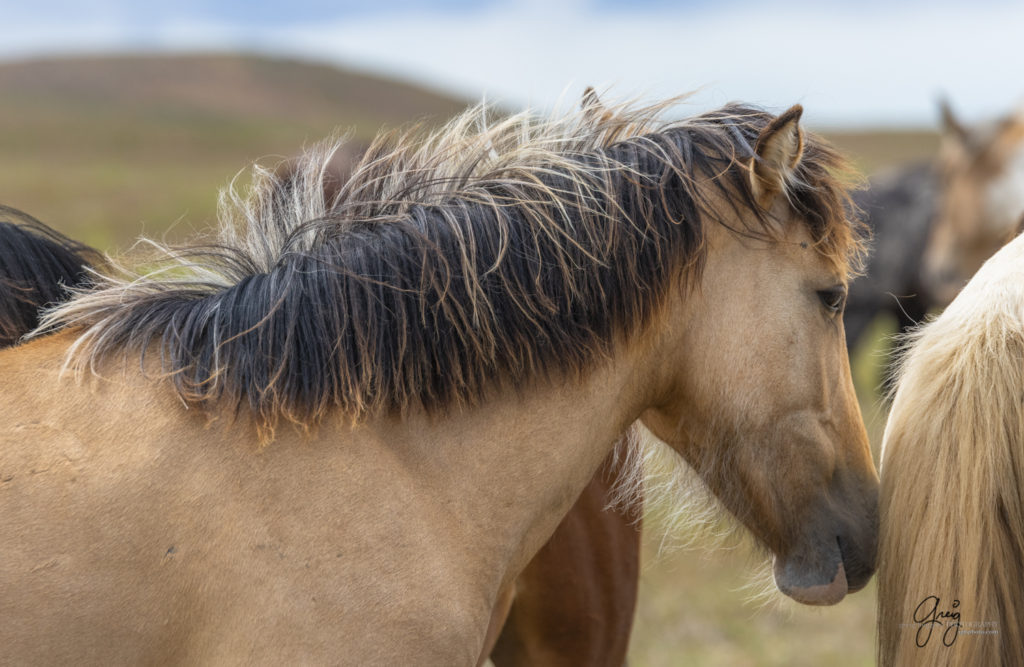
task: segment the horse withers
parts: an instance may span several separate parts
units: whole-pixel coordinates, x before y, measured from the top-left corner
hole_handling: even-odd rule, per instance
[[[724,504],[774,556],[778,588],[803,603],[831,604],[864,585],[874,569],[877,481],[849,375],[840,316],[850,262],[861,246],[848,218],[839,157],[799,126],[799,107],[777,117],[749,107],[732,106],[675,124],[658,121],[654,110],[621,110],[601,125],[573,117],[542,122],[527,114],[493,122],[477,109],[424,141],[404,135],[379,140],[330,202],[318,178],[329,151],[309,155],[286,183],[258,170],[252,195],[224,225],[218,246],[168,252],[172,268],[149,261],[148,275],[118,275],[50,313],[45,325],[65,330],[1,353],[0,526],[1,640],[10,659],[25,662],[286,662],[474,664],[498,597],[541,547],[623,433],[638,419],[683,456]]]

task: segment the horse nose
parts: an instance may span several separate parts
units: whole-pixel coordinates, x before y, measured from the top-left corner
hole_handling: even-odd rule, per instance
[[[855,541],[847,536],[839,535],[838,540],[839,546],[846,572],[848,591],[853,592],[860,590],[866,585],[877,569],[877,533],[868,537],[863,536]]]
[[[835,489],[837,497],[844,498],[844,507],[841,513],[842,517],[837,527],[837,542],[845,568],[845,572],[850,592],[858,591],[865,586],[877,569],[879,516],[878,512],[879,486],[877,478],[868,479],[856,476],[841,475],[836,477],[839,484]]]

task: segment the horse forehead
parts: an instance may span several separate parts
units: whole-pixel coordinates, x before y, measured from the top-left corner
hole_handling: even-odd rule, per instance
[[[737,278],[742,274],[769,275],[780,276],[784,273],[797,276],[801,275],[823,283],[833,279],[841,282],[849,267],[844,263],[825,255],[817,246],[807,225],[796,214],[791,214],[775,228],[770,230],[771,239],[760,234],[746,235],[723,227],[721,233],[732,243],[736,243],[736,254],[730,253],[728,272]],[[712,242],[711,248],[719,244]]]

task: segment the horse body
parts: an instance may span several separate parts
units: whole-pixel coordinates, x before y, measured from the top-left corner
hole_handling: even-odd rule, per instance
[[[498,651],[491,658],[498,665],[576,663],[617,666],[625,662],[636,599],[639,566],[639,517],[629,516],[625,510],[609,508],[615,484],[629,472],[610,455],[600,473],[593,478],[549,542],[541,549],[509,590],[507,605],[496,610],[486,647],[493,646],[499,632],[502,636]],[[0,221],[0,285],[5,290],[0,297],[0,348],[13,345],[38,325],[38,311],[48,304],[53,305],[69,297],[64,287],[82,287],[86,279],[84,266],[101,267],[101,254],[66,237],[24,213],[4,208],[2,213],[10,222]],[[331,200],[349,177],[365,147],[355,152],[334,154],[325,180],[325,197]],[[287,170],[295,167],[287,162],[278,172]]]
[[[429,196],[319,237],[331,215],[365,217],[370,204],[345,198],[361,188],[390,187],[396,176],[371,177],[383,153],[378,145],[331,205],[313,201],[296,231],[261,228],[250,256],[224,254],[231,260],[176,283],[146,278],[108,284],[57,309],[47,320],[72,329],[1,353],[0,442],[0,578],[4,654],[14,661],[415,664],[474,664],[482,653],[492,610],[514,579],[553,532],[622,435],[638,419],[685,458],[722,502],[774,556],[779,589],[805,604],[831,604],[864,585],[874,569],[877,482],[850,377],[840,314],[854,232],[842,217],[843,190],[830,178],[835,156],[798,128],[799,108],[777,118],[739,108],[711,114],[691,125],[584,150],[573,137],[571,157],[504,167],[518,178],[471,182],[464,198]],[[470,173],[529,129],[513,122],[458,143],[466,160],[435,174],[441,183]],[[299,199],[322,197],[322,165],[314,160],[291,181],[255,193],[275,221]],[[64,363],[94,371],[78,384],[57,378]],[[535,157],[553,138],[544,135],[512,155]],[[551,360],[569,331],[578,337],[568,359]],[[409,350],[452,360],[443,372]],[[601,259],[601,240],[632,253]],[[630,136],[617,118],[596,132]],[[390,326],[374,335],[366,331],[371,315]],[[575,282],[582,271],[604,271],[600,281]],[[403,198],[421,187],[397,179]],[[496,227],[507,238],[473,238]],[[753,342],[736,322],[758,327]],[[396,359],[391,380],[377,373]],[[622,296],[616,280],[641,296]],[[417,338],[419,325],[437,333]]]
[[[848,345],[852,351],[868,327],[880,314],[887,313],[896,320],[899,331],[905,331],[922,320],[933,303],[933,298],[925,288],[921,276],[923,255],[938,205],[939,179],[931,163],[921,163],[877,174],[871,178],[868,189],[854,193],[854,201],[861,210],[872,233],[874,251],[866,260],[864,274],[852,280],[844,318]]]
[[[939,317],[914,334],[903,363],[883,443],[878,633],[880,665],[1024,665],[1024,575],[1024,411],[1020,402],[1024,391],[1024,237],[1018,237],[990,259]]]
[[[99,382],[88,398],[55,378],[68,342],[59,336],[31,345],[28,354],[5,350],[0,366],[7,382],[0,401],[6,415],[16,415],[0,449],[6,499],[2,522],[7,539],[3,561],[4,619],[0,636],[11,657],[43,663],[87,656],[92,663],[155,662],[171,657],[191,662],[243,662],[344,661],[350,664],[384,664],[414,655],[421,664],[472,663],[483,642],[482,631],[500,588],[546,540],[631,417],[621,387],[633,381],[620,370],[598,373],[585,386],[540,388],[528,398],[505,397],[494,405],[439,424],[424,414],[356,429],[329,420],[320,426],[315,441],[284,433],[269,447],[257,452],[255,426],[242,419],[207,423],[203,415],[170,415],[161,407],[173,397],[165,383],[134,379],[115,364],[116,382]],[[369,623],[386,630],[375,642],[352,641],[372,633]],[[522,434],[515,452],[501,446],[512,432]],[[96,419],[96,400],[113,407]],[[240,446],[239,431],[251,436]],[[29,381],[39,392],[23,391]]]

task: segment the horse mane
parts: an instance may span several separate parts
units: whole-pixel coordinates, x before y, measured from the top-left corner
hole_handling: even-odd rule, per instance
[[[1021,236],[990,259],[940,317],[909,336],[884,440],[882,463],[878,632],[880,665],[1024,665],[1024,540],[1024,242]],[[924,649],[914,645],[918,624],[914,617],[919,604],[932,595],[939,597],[939,609],[960,612],[959,636],[950,648],[941,643],[946,626],[936,626]]]
[[[85,286],[88,282],[87,268],[102,264],[102,255],[94,249],[72,240],[27,214],[11,207],[0,205],[0,348],[13,345],[38,326],[41,308],[62,302],[70,296],[68,288]]]
[[[80,327],[68,363],[81,370],[118,349],[158,348],[164,369],[185,402],[205,405],[221,400],[248,406],[271,430],[280,417],[306,427],[335,406],[356,419],[420,407],[434,413],[477,402],[494,386],[518,388],[535,377],[580,373],[652,320],[675,277],[687,282],[701,272],[706,224],[728,222],[713,206],[753,212],[756,222],[737,233],[771,237],[776,227],[754,201],[748,179],[755,141],[774,116],[764,110],[735,104],[676,123],[658,119],[673,100],[649,108],[618,107],[599,117],[586,111],[546,120],[527,112],[499,118],[484,106],[471,109],[431,134],[415,128],[378,135],[344,183],[325,183],[338,140],[321,143],[284,169],[253,167],[252,184],[243,196],[234,185],[222,193],[219,239],[215,244],[179,249],[161,247],[144,275],[123,270],[102,279],[100,286],[49,312],[43,327]],[[806,221],[820,252],[846,267],[862,248],[858,226],[850,220],[846,163],[817,137],[809,134],[802,159],[786,189],[790,203]]]

